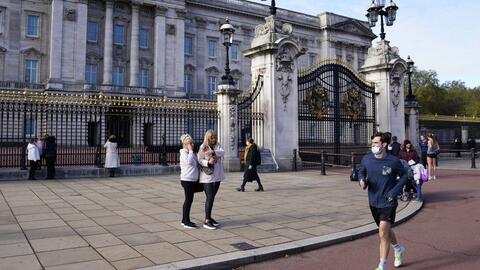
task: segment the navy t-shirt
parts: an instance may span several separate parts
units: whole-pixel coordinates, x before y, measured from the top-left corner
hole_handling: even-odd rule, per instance
[[[373,153],[371,153],[364,156],[362,159],[359,171],[359,180],[367,178],[368,184],[368,192],[369,204],[374,207],[378,208],[393,207],[398,205],[397,201],[397,197],[406,183],[407,179],[407,174],[403,166],[400,161],[400,159],[393,155],[387,153],[385,157],[381,158],[376,158]],[[394,201],[388,202],[388,197],[392,197]],[[400,179],[396,180],[398,175]]]

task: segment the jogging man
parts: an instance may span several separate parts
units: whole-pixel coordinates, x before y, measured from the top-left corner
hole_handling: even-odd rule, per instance
[[[379,229],[379,233],[380,243],[379,247],[380,251],[380,262],[376,270],[386,270],[386,263],[391,243],[393,247],[395,255],[394,266],[398,267],[402,265],[405,248],[398,243],[395,235],[391,227],[394,224],[397,205],[397,196],[401,191],[407,180],[407,175],[400,161],[396,156],[387,153],[387,147],[390,142],[390,138],[389,134],[378,132],[371,137],[372,141],[371,148],[372,153],[368,154],[363,157],[359,171],[360,186],[364,189],[368,187],[368,193],[369,203],[372,215]],[[398,181],[397,176],[401,178]]]

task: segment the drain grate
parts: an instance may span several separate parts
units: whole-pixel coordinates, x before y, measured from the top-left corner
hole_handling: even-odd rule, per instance
[[[256,247],[252,245],[245,242],[238,242],[240,243],[235,243],[230,245],[236,248],[236,249],[243,250],[255,249]]]

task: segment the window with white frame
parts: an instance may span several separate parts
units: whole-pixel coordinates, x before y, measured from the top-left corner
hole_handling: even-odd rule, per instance
[[[98,40],[98,23],[93,21],[88,21],[87,26],[87,41],[90,42],[97,42]]]
[[[213,95],[216,90],[217,80],[218,79],[214,76],[208,76],[208,93],[209,95]]]
[[[113,76],[112,81],[113,85],[118,86],[124,86],[125,84],[125,72],[124,67],[116,66],[113,69]]]
[[[184,43],[184,54],[187,55],[193,55],[193,37],[189,36],[185,36]]]
[[[26,36],[29,37],[39,37],[39,25],[40,17],[35,15],[28,15],[27,18],[27,27]]]
[[[237,44],[232,44],[231,49],[231,57],[233,61],[238,61],[239,59],[239,45]]]
[[[316,55],[314,54],[309,54],[308,57],[308,63],[309,65],[313,65],[316,61]]]
[[[192,93],[193,89],[193,75],[191,74],[184,74],[184,88],[187,95]]]
[[[145,68],[141,68],[139,71],[139,86],[142,87],[149,87],[149,70]]]
[[[26,120],[25,118],[25,126],[24,128],[25,136],[32,137],[36,136],[36,119],[31,117],[30,117],[27,116]]]
[[[149,33],[148,29],[141,28],[139,34],[139,47],[143,49],[147,49],[149,46]]]
[[[31,60],[27,59],[29,60],[25,60],[25,82],[30,83],[38,83],[38,60]]]
[[[119,45],[124,45],[125,31],[125,26],[116,24],[114,27],[114,44]]]
[[[217,41],[215,40],[208,40],[208,57],[213,58],[215,58],[217,54]]]
[[[85,80],[87,84],[97,84],[97,73],[98,65],[96,64],[86,64],[85,75]]]

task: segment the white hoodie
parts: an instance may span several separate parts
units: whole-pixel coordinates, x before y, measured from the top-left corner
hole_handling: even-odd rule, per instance
[[[193,151],[189,151],[185,149],[181,148],[183,149],[180,149],[180,161],[181,175],[180,177],[181,181],[185,181],[196,182],[199,178],[199,174],[198,163],[197,158]]]
[[[31,143],[29,143],[27,147],[28,153],[28,160],[36,161],[40,160],[40,156],[39,151],[36,145]]]

